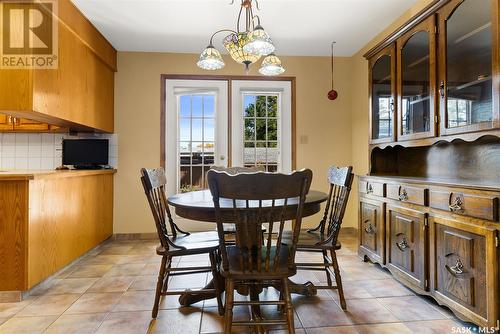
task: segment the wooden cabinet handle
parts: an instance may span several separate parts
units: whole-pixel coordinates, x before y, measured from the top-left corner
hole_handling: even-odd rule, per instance
[[[373,193],[373,188],[371,184],[369,183],[367,183],[366,188],[366,193],[369,194]]]
[[[374,234],[375,232],[375,230],[372,224],[370,223],[369,222],[368,227],[365,227],[364,230],[367,234]]]
[[[446,268],[449,273],[455,277],[456,277],[465,273],[463,264],[462,263],[460,259],[461,258],[458,258],[455,265],[451,267],[447,265],[445,265]]]
[[[399,199],[401,201],[407,201],[408,199],[408,195],[406,189],[404,189],[404,188],[400,190]]]
[[[439,93],[441,98],[444,99],[445,95],[444,89],[445,91],[445,86],[444,81],[441,81],[440,84],[439,89]]]
[[[396,246],[402,251],[404,252],[409,246],[405,237],[404,236],[400,242],[396,242]]]
[[[458,212],[463,211],[462,204],[463,204],[461,199],[460,197],[456,197],[452,204],[449,205],[449,208],[451,212]]]

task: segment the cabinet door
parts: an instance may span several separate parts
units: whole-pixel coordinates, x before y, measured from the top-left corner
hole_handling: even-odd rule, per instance
[[[385,263],[385,233],[384,210],[384,203],[368,199],[361,198],[359,205],[359,244],[359,255],[368,257],[373,262]]]
[[[492,9],[493,0],[453,0],[439,11],[439,95],[441,116],[440,129],[442,135],[484,130],[495,127],[495,117],[498,121],[498,80],[493,81],[493,64],[499,61],[493,50],[498,47],[498,37],[494,33],[492,18],[499,13]]]
[[[436,136],[436,105],[435,101],[436,89],[436,63],[435,56],[436,52],[435,23],[435,17],[431,16],[410,30],[397,40],[398,92],[398,140],[407,140],[432,137]]]
[[[425,225],[426,219],[426,215],[417,211],[403,208],[387,206],[387,236],[386,238],[387,266],[394,276],[409,285],[424,290],[427,288],[426,279],[427,275],[426,246],[427,230]]]
[[[13,129],[13,117],[8,115],[0,114],[0,131],[12,131]]]
[[[47,124],[22,118],[15,118],[14,126],[14,130],[19,131],[48,131],[49,129],[49,125]]]
[[[370,59],[369,63],[370,99],[370,129],[371,133],[370,140],[371,144],[395,141],[395,130],[396,124],[395,119],[396,97],[395,93],[396,89],[396,56],[395,45],[392,44]]]
[[[431,276],[432,292],[438,301],[465,315],[476,323],[486,326],[494,325],[496,320],[496,294],[497,260],[495,242],[496,231],[473,226],[442,218],[434,217],[431,221],[432,244],[431,249]]]

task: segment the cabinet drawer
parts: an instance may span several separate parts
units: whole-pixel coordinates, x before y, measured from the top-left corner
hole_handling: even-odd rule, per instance
[[[426,200],[426,191],[427,189],[416,187],[404,185],[394,184],[387,184],[387,197],[393,199],[403,202],[413,203],[419,205],[425,205],[426,203],[425,198]]]
[[[359,191],[360,193],[369,194],[377,196],[384,197],[385,195],[385,184],[380,182],[374,182],[367,180],[360,180],[359,185]]]
[[[435,190],[430,190],[429,195],[429,206],[433,208],[449,211],[458,214],[487,220],[498,221],[498,197],[483,195],[476,195],[459,192],[455,192]]]

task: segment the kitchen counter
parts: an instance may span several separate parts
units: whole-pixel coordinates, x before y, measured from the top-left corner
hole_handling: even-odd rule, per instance
[[[114,169],[109,169],[87,170],[73,170],[54,170],[26,171],[18,170],[4,171],[0,170],[0,181],[5,180],[31,180],[37,178],[70,177],[109,174],[114,174],[118,170]]]

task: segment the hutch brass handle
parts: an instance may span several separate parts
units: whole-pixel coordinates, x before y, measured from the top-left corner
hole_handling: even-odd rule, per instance
[[[461,199],[460,197],[456,197],[453,203],[449,205],[449,207],[450,211],[455,212],[459,212],[463,210],[462,205],[463,204]]]
[[[400,192],[399,196],[399,200],[402,201],[407,201],[408,199],[408,195],[406,189],[402,189]]]
[[[440,82],[439,91],[440,97],[444,99],[445,95],[444,90],[445,90],[445,86],[444,81],[442,81]]]
[[[366,193],[369,194],[373,193],[373,188],[371,184],[369,183],[367,183],[366,188]]]
[[[375,232],[375,230],[372,224],[370,223],[367,228],[366,226],[364,229],[367,234],[374,234]]]
[[[13,117],[12,116],[8,116],[8,124],[12,124],[13,122]]]
[[[464,274],[464,267],[460,259],[461,258],[458,258],[455,265],[451,267],[447,265],[445,265],[446,269],[454,276]]]
[[[400,242],[396,242],[396,246],[402,251],[405,251],[409,246],[405,237],[404,236]]]

